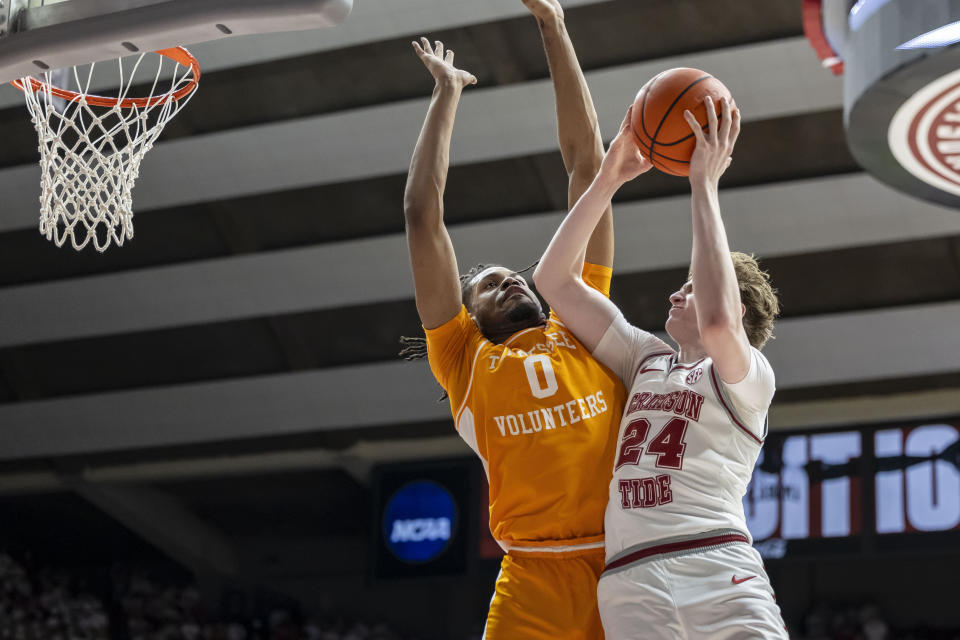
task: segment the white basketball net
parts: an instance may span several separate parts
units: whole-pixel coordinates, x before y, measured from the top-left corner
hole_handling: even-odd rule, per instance
[[[69,101],[51,94],[52,72],[43,73],[41,89],[35,88],[28,77],[21,80],[31,118],[39,137],[41,177],[40,215],[39,232],[60,247],[69,239],[74,249],[79,250],[91,243],[102,253],[112,243],[119,245],[134,235],[131,191],[138,176],[140,163],[168,122],[183,108],[195,90],[178,100],[172,95],[193,81],[193,68],[158,55],[148,54],[158,61],[149,100],[139,105],[124,104],[145,54],[138,55],[130,73],[125,73],[123,60],[119,60],[120,76],[117,105],[110,107],[92,105],[87,102],[94,69],[92,63],[82,75],[76,66],[64,72],[75,81],[79,96]],[[172,77],[160,80],[163,71],[169,73],[173,66]]]

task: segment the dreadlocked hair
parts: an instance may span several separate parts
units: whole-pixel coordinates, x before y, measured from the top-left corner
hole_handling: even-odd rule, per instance
[[[403,359],[407,361],[413,361],[423,359],[427,357],[426,340],[422,337],[401,336],[399,339],[401,345],[401,349],[398,354]]]
[[[402,347],[398,355],[406,361],[413,361],[428,358],[427,345],[425,337],[419,337],[401,336],[399,340]],[[479,263],[463,274],[459,275],[462,302],[469,310],[469,284],[476,275],[489,268],[498,265]],[[535,267],[540,262],[538,260],[529,266],[516,273],[523,273]],[[445,390],[438,403],[448,398]]]

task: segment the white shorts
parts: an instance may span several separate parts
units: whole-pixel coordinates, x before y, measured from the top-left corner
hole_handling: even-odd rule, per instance
[[[760,555],[750,544],[736,543],[724,546],[674,554],[657,555],[605,572],[598,584],[598,605],[607,640],[702,639],[718,640],[789,639]]]

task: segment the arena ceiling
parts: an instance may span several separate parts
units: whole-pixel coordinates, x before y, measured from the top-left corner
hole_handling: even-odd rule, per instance
[[[6,86],[0,92],[0,491],[56,487],[66,475],[104,482],[336,467],[362,480],[378,461],[467,454],[425,364],[399,361],[397,339],[419,331],[403,232],[402,197],[407,167],[433,83],[408,44],[419,34],[445,41],[480,82],[464,92],[454,136],[445,210],[462,269],[482,260],[526,266],[540,255],[565,210],[566,178],[557,148],[552,90],[536,25],[518,0],[392,0],[388,3],[358,2],[347,24],[325,31],[241,38],[191,47],[205,69],[199,92],[145,159],[134,194],[136,238],[104,254],[56,248],[37,233],[37,141],[19,93]],[[760,255],[782,293],[783,317],[767,351],[778,375],[778,391],[770,418],[773,430],[960,413],[960,212],[909,198],[882,185],[859,169],[844,145],[841,79],[822,67],[803,35],[800,0],[573,0],[566,2],[567,23],[594,96],[605,138],[612,136],[637,88],[660,69],[697,66],[720,77],[736,96],[746,123],[720,195],[732,247]],[[617,251],[612,296],[636,325],[661,330],[669,294],[683,281],[689,259],[690,227],[686,180],[652,173],[625,187],[616,198]]]

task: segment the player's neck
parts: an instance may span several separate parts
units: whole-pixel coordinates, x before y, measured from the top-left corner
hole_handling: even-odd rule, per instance
[[[685,343],[680,343],[677,356],[677,364],[688,364],[696,362],[707,357],[707,353],[700,341]]]
[[[507,341],[515,334],[528,329],[536,327],[546,327],[546,318],[541,315],[539,319],[533,319],[518,323],[510,323],[497,327],[494,329],[482,331],[486,339],[495,344],[501,344]]]

